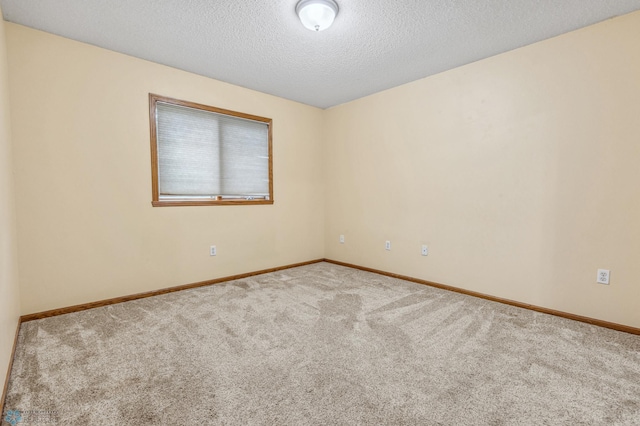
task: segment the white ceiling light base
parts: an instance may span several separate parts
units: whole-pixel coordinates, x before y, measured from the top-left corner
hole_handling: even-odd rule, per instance
[[[331,26],[338,12],[338,4],[333,0],[300,0],[296,7],[296,11],[303,25],[307,28],[313,31],[321,31]]]

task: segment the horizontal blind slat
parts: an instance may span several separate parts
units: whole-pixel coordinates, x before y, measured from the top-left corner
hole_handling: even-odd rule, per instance
[[[269,195],[269,126],[265,123],[162,102],[157,102],[156,107],[158,158],[159,192],[161,196],[199,197],[217,195],[239,197]]]

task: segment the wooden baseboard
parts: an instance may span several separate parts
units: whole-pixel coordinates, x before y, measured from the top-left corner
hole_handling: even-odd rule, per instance
[[[0,417],[0,424],[4,416],[4,410],[7,393],[8,389],[9,381],[15,355],[20,327],[22,322],[19,317],[14,339],[12,350],[10,355],[8,367],[3,389],[2,394],[0,398]]]
[[[209,280],[151,291],[113,298],[51,310],[21,316],[21,322],[26,322],[90,309],[115,304],[179,291],[189,289],[206,286],[249,277],[278,271],[312,264],[321,262],[325,259],[319,259],[272,268],[246,273]]]
[[[593,325],[636,335],[640,335],[640,328],[605,321],[538,306],[476,292],[438,283],[407,276],[352,264],[328,259],[324,259],[325,262],[361,270],[425,285],[466,295],[531,310]]]
[[[109,299],[25,315],[20,318],[20,322],[25,322],[95,308],[158,295],[230,281],[311,264],[318,263],[323,261],[334,264],[361,270],[408,281],[479,298],[569,319],[640,336],[640,328],[605,321],[538,306],[451,286],[403,275],[329,259],[318,259],[309,261],[257,271],[220,278],[141,293]]]
[[[184,290],[211,285],[277,271],[308,265],[325,261],[326,262],[416,283],[475,297],[556,316],[636,335],[640,335],[640,328],[633,327],[582,316],[507,299],[416,278],[329,259],[319,259],[310,261],[230,276],[157,290],[109,299],[24,315],[19,319],[7,373],[0,403],[0,415],[3,415],[9,380],[15,354],[20,324],[24,322],[100,307]]]

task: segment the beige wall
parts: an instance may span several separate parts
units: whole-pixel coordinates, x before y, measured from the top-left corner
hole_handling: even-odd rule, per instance
[[[4,20],[0,19],[0,394],[4,384],[19,317],[20,311],[20,304],[18,284],[18,271],[13,186],[13,169],[12,162],[8,73],[7,63]]]
[[[640,197],[638,193],[640,146],[640,78],[640,13],[634,13],[324,111],[19,26],[7,23],[20,265],[23,314],[323,257],[400,273],[551,308],[638,327],[640,287]],[[269,206],[152,208],[146,95],[150,92],[274,118],[275,205]],[[596,268],[612,269],[611,286],[595,284]],[[219,256],[208,257],[208,245],[217,244]],[[422,243],[430,245],[429,257],[419,256]],[[392,240],[392,251],[383,250],[384,240]],[[338,235],[346,234],[347,244],[339,245]]]
[[[18,223],[20,279],[23,314],[289,264],[324,257],[324,210],[321,154],[323,111],[296,103],[16,25],[7,23],[15,170]],[[148,92],[273,118],[274,206],[152,207],[148,109]],[[209,257],[209,245],[216,244],[219,255]]]
[[[326,257],[439,282],[471,290],[640,328],[640,73],[640,11],[330,109],[325,115]],[[595,283],[597,268],[611,269],[611,286]],[[420,256],[420,244],[429,244],[429,256]],[[384,251],[384,240],[392,241],[392,251]],[[337,243],[340,233],[347,237],[344,246]]]

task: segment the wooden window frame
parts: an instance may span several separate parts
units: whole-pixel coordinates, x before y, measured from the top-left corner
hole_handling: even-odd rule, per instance
[[[201,206],[224,205],[265,205],[274,203],[273,192],[273,166],[272,143],[272,119],[206,105],[172,98],[149,93],[149,109],[151,152],[152,186],[152,206],[156,207],[179,206]],[[187,198],[174,200],[160,199],[159,189],[157,133],[156,124],[156,106],[158,102],[187,107],[235,117],[266,123],[268,127],[269,185],[269,199],[206,199],[200,200]]]

